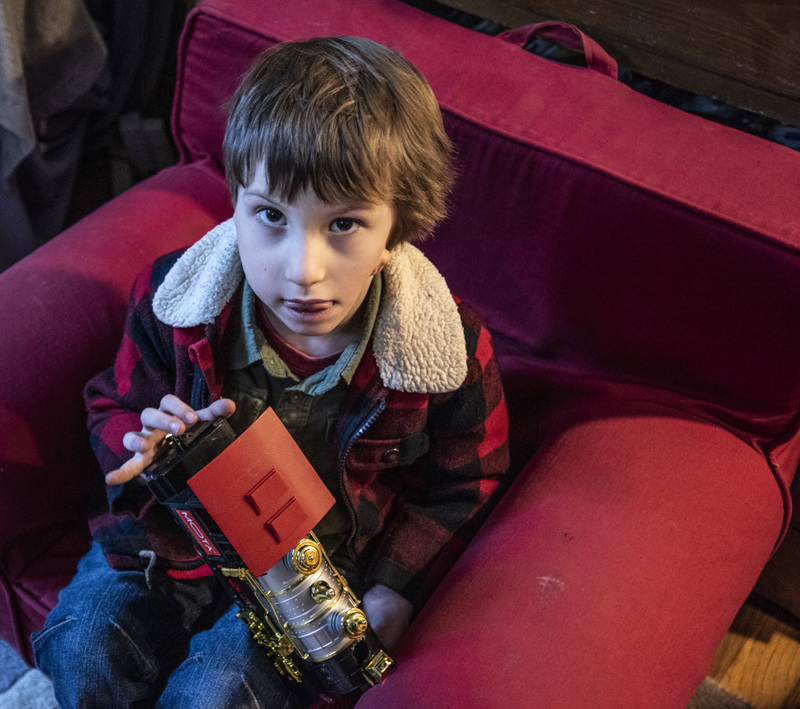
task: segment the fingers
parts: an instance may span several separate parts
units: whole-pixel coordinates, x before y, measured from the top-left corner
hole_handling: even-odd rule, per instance
[[[163,430],[147,431],[143,430],[142,432],[130,432],[126,433],[123,439],[123,445],[125,449],[139,455],[153,457],[160,443],[167,435]]]
[[[362,599],[362,606],[371,626],[386,650],[390,651],[395,647],[410,624],[413,613],[413,605],[406,599],[391,589],[379,583],[366,592]]]
[[[163,398],[158,409],[149,408],[142,412],[143,433],[146,428],[153,431],[158,430],[177,435],[182,434],[199,420],[212,421],[221,418],[227,418],[235,412],[236,404],[230,399],[220,399],[214,402],[207,407],[196,412],[188,405],[173,395],[168,395]]]
[[[105,477],[105,481],[107,485],[117,485],[125,483],[131,480],[140,474],[149,464],[152,460],[152,455],[148,460],[139,454],[135,454],[133,458],[130,459],[118,469],[109,472]]]
[[[159,430],[147,432],[143,430],[142,432],[127,432],[123,439],[123,446],[128,450],[136,454],[118,469],[109,472],[105,477],[106,483],[110,485],[120,484],[127,482],[143,472],[152,461],[160,443],[167,436],[163,430]]]
[[[133,457],[117,469],[109,472],[105,477],[106,484],[115,485],[127,482],[143,472],[154,459],[160,444],[167,434],[180,435],[193,426],[198,420],[211,421],[221,418],[227,418],[234,413],[236,406],[231,399],[219,399],[207,407],[196,412],[190,406],[174,395],[167,395],[161,401],[158,408],[148,408],[143,411],[140,417],[143,429],[139,432],[133,431],[126,433],[123,439],[123,445],[125,449],[134,453]]]
[[[229,418],[235,411],[236,407],[235,403],[230,399],[222,398],[212,403],[208,407],[197,412],[198,418],[205,421],[211,421],[223,418]]]
[[[143,427],[142,432],[147,433],[157,431],[179,435],[183,433],[197,421],[197,413],[188,405],[174,395],[167,395],[161,401],[158,409],[148,408],[141,413],[141,420]]]

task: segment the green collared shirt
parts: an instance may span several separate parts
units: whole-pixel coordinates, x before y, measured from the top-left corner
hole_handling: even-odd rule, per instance
[[[346,390],[366,349],[379,311],[382,288],[382,276],[375,277],[368,293],[363,325],[358,338],[345,349],[335,363],[303,380],[294,375],[268,342],[256,323],[256,308],[261,306],[249,284],[245,279],[241,310],[237,321],[231,325],[236,328],[228,372],[222,395],[236,401],[236,411],[229,421],[237,435],[254,422],[268,406],[272,407],[335,498],[337,503],[314,530],[330,556],[339,549],[333,560],[336,565],[350,566],[342,556],[347,551],[339,548],[349,534],[352,524],[340,485],[334,438],[334,429]]]

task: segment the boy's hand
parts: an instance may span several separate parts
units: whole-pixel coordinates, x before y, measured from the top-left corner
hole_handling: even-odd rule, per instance
[[[365,593],[362,600],[363,608],[369,622],[385,649],[390,652],[394,648],[409,625],[413,611],[413,605],[406,599],[391,589],[381,584],[378,584]]]
[[[235,410],[235,403],[229,399],[219,399],[206,408],[195,412],[192,408],[173,395],[167,395],[161,400],[159,408],[147,408],[141,413],[142,432],[128,432],[123,439],[124,448],[136,454],[119,468],[108,473],[105,477],[106,483],[110,485],[122,484],[136,477],[153,461],[161,443],[167,434],[180,435],[193,426],[198,420],[211,421],[221,418],[228,418]]]

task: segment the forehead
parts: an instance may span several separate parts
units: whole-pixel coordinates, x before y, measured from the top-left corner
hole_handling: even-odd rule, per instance
[[[289,204],[314,202],[322,206],[353,209],[368,209],[385,205],[392,206],[391,200],[384,198],[376,192],[368,195],[356,190],[349,193],[339,189],[329,190],[327,194],[321,195],[313,189],[310,180],[303,181],[302,186],[290,193],[286,188],[286,180],[283,185],[272,184],[267,175],[265,161],[258,161],[249,180],[245,179],[245,184],[239,187],[238,195],[249,194],[259,196],[281,204]]]

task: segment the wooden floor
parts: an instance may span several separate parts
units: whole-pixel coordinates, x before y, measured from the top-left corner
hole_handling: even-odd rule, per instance
[[[749,606],[745,606],[738,614],[730,630],[717,651],[710,675],[725,688],[750,702],[761,709],[800,709],[800,632]]]

